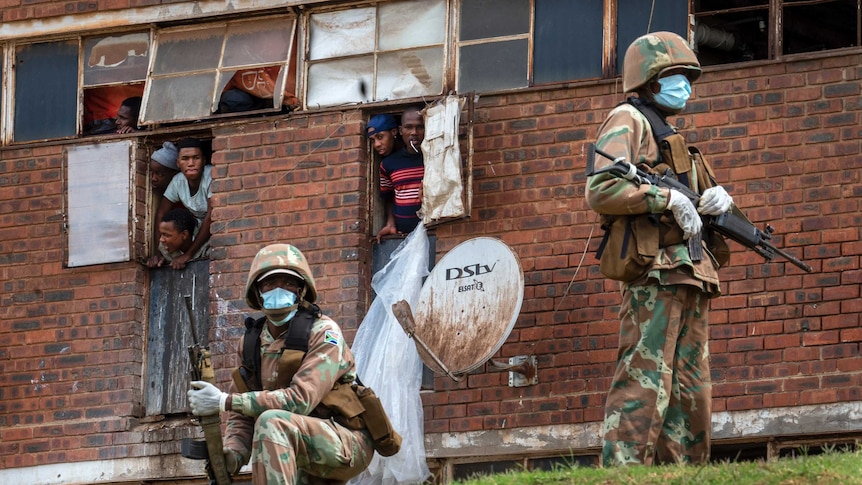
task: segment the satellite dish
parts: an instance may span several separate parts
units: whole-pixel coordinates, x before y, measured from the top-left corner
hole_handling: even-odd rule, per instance
[[[466,240],[448,252],[435,266],[421,288],[417,308],[413,309],[415,325],[413,336],[424,344],[416,347],[426,365],[436,372],[451,375],[463,375],[481,366],[495,354],[507,339],[517,319],[522,304],[524,289],[523,272],[517,255],[502,241],[487,236]]]

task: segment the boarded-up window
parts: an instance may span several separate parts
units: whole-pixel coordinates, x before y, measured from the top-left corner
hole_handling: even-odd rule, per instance
[[[132,231],[130,224],[131,192],[133,149],[131,140],[108,143],[74,146],[66,149],[67,181],[68,266],[72,267],[124,261],[129,261],[131,252],[130,235]]]
[[[295,17],[275,17],[213,24],[191,28],[166,29],[158,33],[152,66],[141,116],[144,124],[157,122],[193,120],[208,116],[217,111],[222,92],[236,74],[271,68],[275,76],[269,89],[272,99],[268,101],[268,110],[281,109],[286,89],[291,96],[295,89],[288,82],[289,72],[295,72],[295,66],[289,67],[294,43]]]
[[[328,106],[349,103],[402,99],[441,94],[443,87],[444,57],[444,44],[446,40],[446,2],[442,0],[429,0],[420,2],[411,1],[391,2],[363,8],[317,13],[310,15],[306,103],[308,107]]]
[[[183,270],[174,270],[168,266],[150,271],[150,295],[147,340],[147,358],[145,407],[147,416],[181,413],[189,411],[186,393],[190,387],[190,362],[187,349],[194,344],[206,346],[208,342],[209,261],[195,261],[187,264]]]
[[[16,47],[15,58],[15,90],[14,141],[25,141],[74,136],[77,131],[78,55],[78,39],[71,40],[20,45]]]

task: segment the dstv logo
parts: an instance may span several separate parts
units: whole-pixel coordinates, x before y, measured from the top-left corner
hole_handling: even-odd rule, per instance
[[[446,270],[446,280],[448,281],[463,278],[491,273],[496,265],[496,262],[489,267],[488,265],[476,264],[468,265],[460,268],[456,267],[448,268]]]

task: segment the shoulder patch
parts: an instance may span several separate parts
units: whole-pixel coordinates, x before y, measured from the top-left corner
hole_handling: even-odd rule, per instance
[[[340,341],[340,335],[336,331],[330,330],[326,330],[324,334],[324,342],[334,345],[338,345]]]

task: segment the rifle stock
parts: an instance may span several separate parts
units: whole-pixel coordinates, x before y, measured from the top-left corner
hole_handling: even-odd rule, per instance
[[[732,206],[728,212],[717,216],[703,216],[704,225],[754,251],[770,262],[777,255],[782,257],[799,268],[807,272],[814,271],[811,267],[799,259],[776,247],[770,241],[775,228],[768,224],[763,231],[754,226],[736,206]],[[670,175],[661,175],[646,173],[628,162],[622,157],[614,157],[596,148],[594,144],[590,144],[587,155],[587,176],[603,173],[608,173],[616,177],[628,180],[638,185],[649,184],[665,188],[677,190],[691,200],[696,208],[700,199],[699,195]],[[615,162],[610,165],[597,170],[595,168],[595,153]]]
[[[223,451],[223,442],[221,432],[221,420],[219,414],[208,416],[200,416],[198,421],[204,433],[206,447],[197,446],[188,438],[184,438],[182,446],[184,457],[195,459],[206,459],[205,469],[212,485],[228,485],[232,483],[225,463]],[[184,296],[193,341],[193,345],[188,347],[188,351],[190,362],[190,376],[193,381],[205,381],[215,386],[215,377],[209,349],[198,343],[194,322],[190,296]]]

